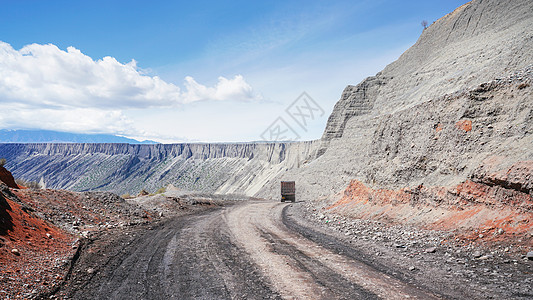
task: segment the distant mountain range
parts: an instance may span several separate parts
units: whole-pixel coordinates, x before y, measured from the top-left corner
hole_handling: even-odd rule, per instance
[[[83,134],[63,132],[44,130],[4,130],[0,130],[0,143],[117,143],[140,144],[157,144],[157,142],[149,140],[141,141],[129,138],[107,134]]]

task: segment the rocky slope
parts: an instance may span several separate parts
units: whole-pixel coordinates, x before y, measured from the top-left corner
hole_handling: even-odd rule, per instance
[[[95,271],[92,265],[82,270],[73,268],[74,262],[78,259],[81,252],[95,252],[94,241],[106,237],[115,237],[125,232],[134,233],[137,228],[154,224],[160,221],[163,214],[170,216],[184,215],[207,208],[217,206],[230,201],[223,196],[213,197],[203,194],[188,194],[181,192],[169,192],[172,196],[162,194],[126,200],[110,192],[74,192],[62,190],[36,189],[5,185],[14,179],[7,169],[0,168],[0,299],[49,299],[48,295],[58,289],[75,273],[91,277]],[[106,260],[105,255],[100,258]]]
[[[18,186],[14,183],[12,173],[0,166],[0,299],[32,299],[58,288],[69,275],[72,260],[79,254],[79,247],[102,232],[131,225],[157,220],[157,215],[153,215],[134,203],[130,204],[118,196],[107,192],[91,192],[79,193],[61,190],[30,189]],[[183,209],[191,206],[186,204]]]
[[[326,153],[300,169],[292,169],[284,174],[285,178],[296,177],[300,179],[299,186],[304,196],[309,191],[309,198],[323,197],[342,191],[352,179],[356,179],[375,188],[392,188],[415,187],[421,184],[432,186],[450,186],[458,184],[471,177],[474,170],[485,165],[490,161],[492,169],[503,170],[520,161],[533,161],[533,154],[531,129],[533,113],[533,68],[529,67],[513,75],[482,84],[469,90],[464,90],[437,98],[398,112],[370,118],[361,119],[353,118],[347,123],[343,136],[330,141]],[[278,186],[272,186],[269,192],[273,194]]]
[[[523,68],[533,62],[533,42],[532,19],[533,2],[526,0],[500,1],[491,0],[482,2],[478,0],[467,3],[440,19],[424,30],[418,41],[396,61],[374,76],[368,78],[356,86],[347,86],[329,119],[323,138],[327,141],[342,136],[347,122],[355,117],[362,119],[397,112],[435,98],[489,81],[495,78]]]
[[[533,108],[533,1],[472,1],[437,21],[424,31],[417,43],[381,72],[357,85],[346,88],[331,115],[317,151],[318,158],[299,168],[289,170],[264,187],[260,195],[270,197],[276,194],[278,180],[296,178],[300,199],[312,201],[312,206],[326,212],[359,218],[376,219],[390,223],[406,223],[433,229],[458,230],[481,243],[493,238],[533,248],[533,226],[531,222],[531,189],[527,188],[533,175],[530,166],[533,160],[532,134]]]
[[[171,183],[181,189],[225,193],[233,193],[253,195],[261,189],[264,182],[288,169],[297,167],[305,160],[315,156],[316,142],[302,142],[303,143],[225,144],[182,144],[160,145],[102,144],[0,144],[0,156],[5,157],[15,177],[31,181],[41,181],[49,188],[60,188],[78,191],[103,190],[119,193],[137,193],[142,189],[152,192]]]
[[[518,161],[531,159],[530,134],[532,96],[531,87],[531,67],[533,56],[533,1],[471,1],[440,19],[426,29],[417,42],[398,59],[375,76],[366,79],[358,85],[346,88],[330,116],[318,150],[319,157],[306,167],[290,171],[286,176],[302,178],[303,189],[311,199],[342,191],[353,178],[375,187],[399,188],[416,186],[422,183],[429,185],[453,185],[466,180],[474,169],[483,164],[484,160],[493,155],[505,156],[503,169]],[[460,124],[471,124],[472,130],[462,130]],[[272,195],[277,187],[273,186],[271,191],[263,193]]]
[[[7,187],[13,188],[17,188],[18,190],[19,186],[16,183],[14,178],[12,174],[6,169],[2,166],[0,166],[0,181],[7,185]]]

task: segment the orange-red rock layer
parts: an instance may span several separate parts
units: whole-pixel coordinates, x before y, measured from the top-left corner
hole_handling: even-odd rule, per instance
[[[6,169],[2,166],[0,166],[0,181],[4,182],[8,187],[13,188],[19,188],[17,184],[16,185],[15,180],[11,173]]]
[[[493,173],[480,172],[468,180],[454,187],[426,187],[422,185],[411,189],[406,188],[397,190],[381,189],[374,189],[357,180],[353,180],[338,200],[325,209],[332,212],[353,217],[371,219],[418,226],[423,228],[439,230],[455,231],[458,235],[471,240],[486,242],[503,242],[533,246],[533,199],[531,182],[533,178],[533,162],[527,161],[518,163],[505,170]]]
[[[48,290],[54,285],[59,283],[67,270],[68,260],[75,250],[73,246],[76,240],[73,236],[34,215],[31,210],[22,204],[13,201],[0,192],[0,245],[0,294],[0,299],[27,298]]]

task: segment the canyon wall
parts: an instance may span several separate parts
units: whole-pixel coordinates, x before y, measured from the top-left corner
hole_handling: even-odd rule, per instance
[[[113,191],[120,194],[127,193],[136,194],[142,189],[152,192],[169,184],[185,190],[198,190],[210,192],[245,194],[253,195],[261,188],[263,183],[287,169],[293,168],[310,157],[315,157],[316,142],[303,142],[299,143],[272,143],[204,144],[135,145],[129,144],[0,144],[0,155],[8,160],[7,164],[16,178],[44,183],[47,188],[68,189],[76,191],[99,190]]]

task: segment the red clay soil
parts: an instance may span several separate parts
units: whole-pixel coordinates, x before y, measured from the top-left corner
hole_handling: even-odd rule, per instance
[[[115,194],[103,192],[79,193],[61,190],[33,189],[18,189],[10,172],[4,168],[0,168],[1,181],[0,186],[0,299],[27,299],[45,295],[61,283],[68,272],[73,257],[79,246],[78,237],[82,239],[115,228],[148,222],[154,216],[135,205],[131,205]]]
[[[2,166],[0,166],[0,181],[4,182],[8,187],[17,189],[19,188],[17,184],[16,185],[15,180],[11,173],[6,169]]]
[[[531,182],[533,178],[533,162],[527,161],[517,163],[507,169],[492,173],[483,173],[482,170],[474,176],[472,180],[468,180],[454,187],[426,187],[421,185],[412,189],[389,190],[385,189],[373,189],[358,181],[353,179],[338,201],[325,208],[332,212],[357,218],[385,221],[393,224],[397,223],[415,225],[422,228],[438,230],[453,231],[466,242],[481,243],[487,245],[493,244],[514,245],[516,249],[533,247],[533,186]]]
[[[89,236],[93,232],[97,232],[131,224],[137,224],[150,219],[150,214],[135,206],[130,205],[123,199],[111,193],[78,193],[60,190],[11,189],[2,183],[0,187],[0,299],[27,299],[50,292],[56,286],[61,283],[67,272],[72,258],[79,244],[77,236]]]
[[[0,299],[27,299],[49,290],[61,282],[67,271],[70,257],[74,254],[76,239],[71,235],[39,218],[23,205],[9,199],[0,192],[1,203],[0,210]]]
[[[129,204],[123,199],[111,193],[80,193],[61,190],[56,190],[42,189],[38,190],[30,189],[22,189],[13,191],[21,201],[28,204],[42,215],[48,220],[65,228],[75,230],[81,234],[86,233],[95,232],[124,225],[133,222],[141,222],[151,220],[151,214]]]
[[[456,125],[457,128],[465,131],[466,132],[470,132],[472,129],[472,121],[470,120],[461,120],[457,122]]]

